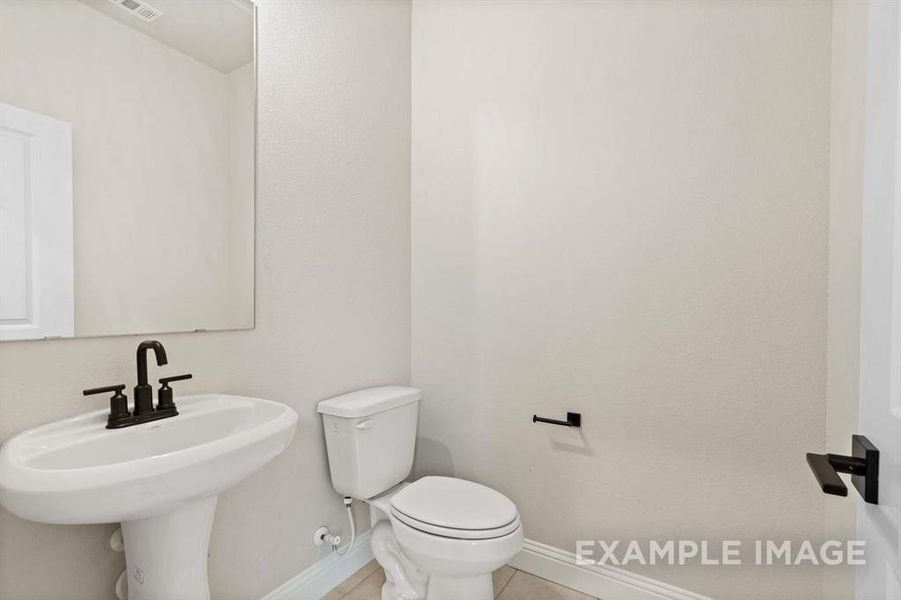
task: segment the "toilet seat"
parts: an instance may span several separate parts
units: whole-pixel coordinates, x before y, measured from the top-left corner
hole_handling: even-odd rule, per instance
[[[521,524],[518,516],[511,522],[500,528],[488,529],[476,529],[472,530],[464,529],[443,527],[419,521],[408,516],[393,508],[391,513],[397,520],[414,529],[430,534],[453,539],[464,540],[482,540],[502,537],[515,531]]]
[[[430,476],[421,479],[405,487],[391,498],[391,516],[406,525],[422,532],[448,538],[464,540],[482,540],[503,537],[517,530],[521,525],[519,515],[514,504],[502,494],[488,487],[462,479]]]

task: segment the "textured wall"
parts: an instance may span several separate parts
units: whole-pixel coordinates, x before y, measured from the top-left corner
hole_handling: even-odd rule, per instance
[[[268,467],[222,497],[213,531],[210,569],[215,599],[257,599],[325,554],[308,542],[317,525],[346,528],[340,500],[331,489],[316,402],[323,398],[366,386],[409,381],[409,241],[410,5],[403,2],[270,2],[259,3],[259,157],[256,244],[256,329],[252,331],[158,336],[170,351],[168,373],[192,371],[195,379],[180,386],[179,392],[219,391],[259,396],[288,403],[301,415],[295,444]],[[135,337],[0,344],[0,440],[27,427],[106,405],[102,397],[82,398],[79,390],[94,385],[133,381]],[[105,545],[112,526],[68,527],[31,524],[0,510],[0,596],[5,600],[100,600],[113,597],[113,584],[125,563]]]
[[[528,538],[574,551],[574,539],[798,539],[823,535],[823,499],[805,463],[804,452],[824,445],[826,424],[826,305],[831,7],[822,2],[426,2],[413,3],[413,383],[425,390],[419,470],[443,470],[489,483],[513,497],[521,510]],[[823,588],[815,569],[649,568],[645,574],[719,598],[820,598]],[[581,432],[531,424],[532,412],[561,417],[568,409],[584,414]]]
[[[868,3],[851,0],[837,0],[833,5],[831,98],[829,264],[828,315],[827,435],[824,451],[843,454],[849,452],[851,435],[859,432],[858,419],[860,330],[860,297],[864,135],[867,86],[867,27]],[[833,539],[854,539],[857,500],[833,498],[825,501],[826,536]],[[854,595],[854,568],[846,567],[824,569],[824,599],[843,600]]]

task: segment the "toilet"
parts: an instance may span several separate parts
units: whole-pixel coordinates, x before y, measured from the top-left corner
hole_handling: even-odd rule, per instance
[[[369,503],[372,520],[370,542],[375,558],[385,571],[386,581],[382,589],[382,600],[493,600],[492,572],[509,561],[522,548],[523,531],[516,505],[501,493],[478,483],[451,477],[427,476],[412,482],[405,482],[412,469],[421,392],[413,387],[387,386],[358,391],[320,402],[317,411],[322,414],[332,483],[337,493]]]

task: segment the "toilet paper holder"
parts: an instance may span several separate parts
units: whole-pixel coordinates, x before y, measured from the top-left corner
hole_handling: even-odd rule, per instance
[[[578,428],[581,427],[581,413],[567,412],[567,418],[565,421],[561,420],[546,418],[533,414],[532,423],[538,422],[568,427],[574,427]]]

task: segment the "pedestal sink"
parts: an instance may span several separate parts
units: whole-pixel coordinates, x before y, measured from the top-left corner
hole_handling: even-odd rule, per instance
[[[11,512],[27,520],[57,524],[122,523],[128,576],[129,600],[208,600],[207,559],[209,536],[218,495],[246,478],[285,450],[294,436],[298,416],[291,408],[279,403],[253,398],[213,394],[178,397],[178,416],[122,429],[105,430],[107,411],[101,410],[40,426],[15,435],[0,447],[0,503]]]

